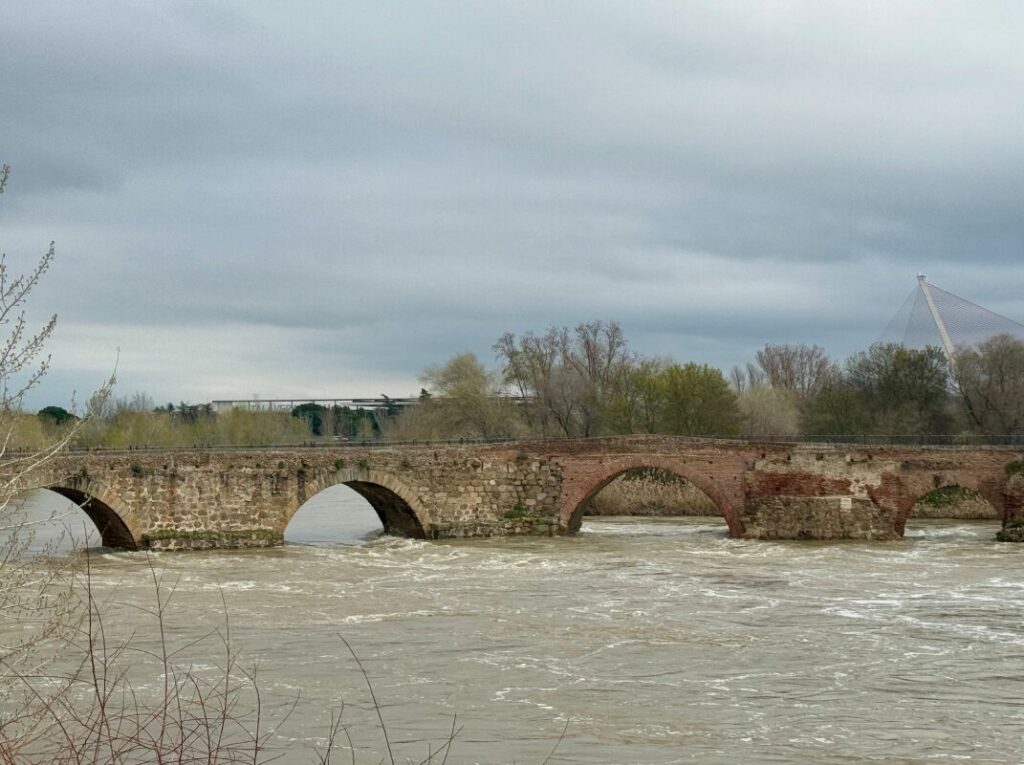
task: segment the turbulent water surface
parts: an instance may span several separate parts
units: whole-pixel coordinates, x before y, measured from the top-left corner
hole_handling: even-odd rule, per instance
[[[568,763],[1016,763],[1024,760],[1024,550],[993,542],[995,524],[929,521],[910,528],[906,541],[890,543],[778,543],[730,540],[717,518],[676,520],[616,519],[587,523],[578,538],[426,542],[380,537],[372,510],[341,486],[314,499],[289,527],[290,544],[275,550],[158,555],[151,558],[175,587],[169,637],[182,643],[223,621],[222,592],[242,661],[255,665],[271,716],[298,696],[297,708],[275,739],[287,763],[310,762],[308,745],[324,733],[332,709],[345,703],[360,761],[377,763],[385,752],[365,686],[338,634],[350,641],[371,679],[399,761],[422,759],[445,738],[454,714],[461,729],[448,763],[542,763],[565,731],[551,762]],[[96,588],[118,629],[142,628],[146,617],[131,606],[152,603],[153,587],[145,554],[104,552],[93,558]],[[207,655],[192,656],[213,666],[218,661],[212,644]]]

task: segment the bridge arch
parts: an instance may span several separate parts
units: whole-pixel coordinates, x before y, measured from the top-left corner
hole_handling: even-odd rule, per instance
[[[385,533],[415,538],[425,538],[430,527],[429,514],[412,490],[393,475],[374,470],[349,470],[344,469],[331,473],[322,473],[309,482],[301,482],[296,501],[290,504],[278,528],[278,533],[283,536],[285,529],[292,518],[307,501],[324,490],[340,485],[349,487],[366,500],[377,514]]]
[[[584,512],[590,500],[616,478],[633,470],[644,469],[660,470],[688,481],[708,497],[725,520],[731,537],[743,537],[743,527],[738,510],[739,500],[733,496],[695,463],[652,455],[640,455],[634,458],[620,459],[601,465],[599,470],[587,470],[587,476],[575,489],[569,488],[564,497],[560,521],[566,533],[574,534],[580,529]]]
[[[1000,481],[994,489],[992,482],[981,480],[969,474],[958,474],[945,476],[935,475],[926,477],[921,476],[907,482],[903,488],[902,497],[895,515],[895,530],[899,536],[904,536],[907,523],[915,517],[914,510],[919,504],[948,492],[963,491],[966,496],[982,500],[993,508],[993,520],[1002,518],[1004,510],[1004,499]]]
[[[102,546],[111,548],[136,551],[139,547],[140,529],[133,516],[121,500],[103,487],[95,486],[80,486],[62,482],[43,486],[43,490],[52,492],[67,499],[79,507],[90,519],[100,534]]]

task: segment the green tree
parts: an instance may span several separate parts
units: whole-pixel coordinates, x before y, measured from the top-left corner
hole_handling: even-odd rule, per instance
[[[656,382],[661,400],[661,410],[657,417],[655,432],[684,435],[705,436],[725,436],[738,435],[740,430],[740,416],[736,397],[721,371],[704,364],[688,363],[683,365],[673,364],[667,367],[658,374]]]
[[[217,418],[210,403],[192,405],[181,402],[178,407],[173,413],[173,418],[176,423],[190,425]],[[137,398],[144,394],[136,394]]]
[[[37,417],[42,421],[58,427],[77,421],[79,419],[75,415],[63,408],[58,406],[48,406],[41,409],[37,412]]]
[[[878,434],[942,434],[950,432],[953,424],[950,396],[950,379],[948,361],[941,349],[932,347],[921,350],[908,348],[895,344],[875,344],[866,351],[853,355],[846,363],[846,378],[849,385],[862,398],[871,414],[871,431]]]
[[[859,392],[849,385],[842,374],[836,373],[834,377],[810,403],[804,419],[803,432],[810,435],[823,436],[843,436],[868,433],[873,431],[871,413],[867,402]]]
[[[380,428],[377,419],[372,411],[366,409],[334,405],[330,411],[330,427],[324,429],[330,431],[324,434],[348,438],[370,439],[375,437],[379,434]]]
[[[660,359],[637,359],[635,363],[624,369],[616,395],[609,400],[603,418],[606,433],[614,434],[651,433],[657,432],[664,407],[664,392],[659,378],[671,362]]]
[[[820,393],[809,405],[805,421],[805,432],[816,435],[855,435],[859,434],[900,435],[943,434],[952,432],[953,422],[949,385],[950,379],[947,359],[939,348],[911,349],[894,344],[877,344],[865,351],[849,356],[842,371],[834,371]]]
[[[304,403],[293,407],[291,415],[306,422],[312,435],[316,436],[320,436],[324,435],[324,424],[328,412],[327,408],[319,404],[313,403]]]
[[[467,438],[507,438],[522,434],[524,428],[519,403],[504,395],[499,375],[487,370],[474,354],[465,353],[454,356],[442,365],[428,367],[420,377],[425,386],[416,405],[408,407],[389,420],[386,432],[388,438],[421,440]]]

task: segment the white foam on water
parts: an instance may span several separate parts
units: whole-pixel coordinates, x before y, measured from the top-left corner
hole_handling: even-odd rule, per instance
[[[394,612],[352,615],[340,618],[341,623],[348,624],[358,624],[377,623],[399,618],[416,617],[437,616],[442,612],[437,611],[420,609],[411,611],[396,611]]]
[[[899,543],[778,543],[724,538],[724,524],[589,522],[579,538],[434,542],[377,537],[351,545],[295,546],[243,553],[103,555],[95,570],[103,596],[150,606],[149,561],[173,578],[180,572],[187,597],[175,599],[189,615],[174,628],[186,635],[218,625],[220,580],[228,581],[232,627],[246,656],[259,656],[269,698],[302,690],[303,702],[324,710],[339,698],[357,698],[356,714],[369,714],[362,680],[336,642],[339,630],[349,638],[367,668],[393,730],[444,729],[454,711],[466,726],[468,754],[456,761],[490,761],[471,742],[477,740],[517,761],[537,761],[521,733],[574,719],[560,750],[568,761],[669,763],[685,759],[709,763],[922,761],[931,754],[915,743],[917,731],[940,730],[945,751],[969,751],[988,763],[1024,759],[1014,719],[1019,690],[1007,657],[1019,656],[1024,620],[1024,572],[1003,548],[971,535],[955,537],[965,523]],[[297,741],[319,735],[323,729],[299,716]],[[700,745],[680,754],[681,736],[692,736]]]

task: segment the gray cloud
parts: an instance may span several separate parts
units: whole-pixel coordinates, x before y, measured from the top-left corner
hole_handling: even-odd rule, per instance
[[[109,367],[120,347],[122,388],[144,388],[160,399],[263,395],[408,393],[423,366],[465,349],[484,355],[498,334],[599,317],[621,319],[635,346],[646,352],[725,365],[744,361],[764,341],[818,341],[840,355],[875,341],[923,268],[932,280],[1011,317],[1024,318],[1021,278],[1024,93],[1024,10],[1017,3],[616,3],[577,0],[551,3],[364,2],[325,8],[316,4],[108,2],[88,7],[40,1],[7,3],[0,21],[0,157],[15,168],[8,194],[0,199],[0,244],[23,264],[56,238],[60,260],[35,297],[35,308],[61,314],[53,374],[40,399],[62,398]]]

